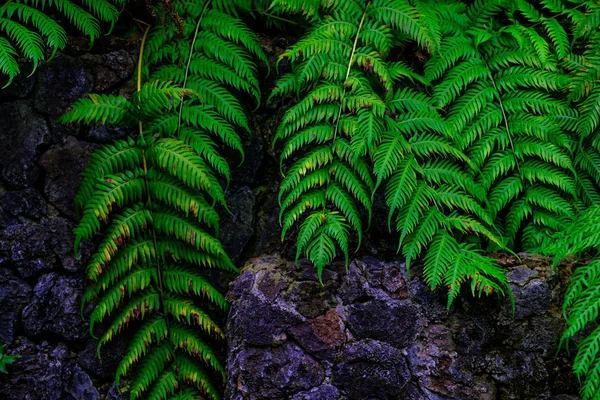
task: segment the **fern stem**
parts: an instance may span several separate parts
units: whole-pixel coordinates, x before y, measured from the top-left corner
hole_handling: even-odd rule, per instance
[[[361,18],[356,35],[354,39],[353,46],[344,82],[348,79],[351,69],[353,62],[354,57],[356,50],[358,39],[360,33],[366,16],[367,9],[370,7],[371,3],[369,2],[366,7]],[[333,141],[335,141],[339,127],[339,123],[343,109],[343,104],[345,97],[346,91],[345,86],[340,100],[340,106],[337,118],[336,119],[336,124],[333,137]]]
[[[153,243],[156,255],[156,266],[160,300],[163,307],[163,313],[168,330],[169,323],[167,317],[167,312],[164,299],[164,291],[160,258],[158,251],[156,229],[152,226]],[[140,52],[138,60],[137,73],[138,71],[137,82],[137,91],[141,91],[143,57],[146,40],[151,26],[149,24],[144,33],[140,47]],[[145,147],[142,151],[142,156],[144,172],[144,180],[146,189],[148,206],[152,209],[152,199],[149,186],[148,177],[148,168]],[[145,143],[143,136],[143,125],[141,120],[138,121],[140,139]]]
[[[492,84],[496,92],[499,104],[503,117],[505,128],[507,132],[508,137],[512,152],[515,159],[516,167],[520,175],[520,168],[519,163],[514,146],[506,112],[502,101],[500,93],[493,78],[491,71],[486,63],[486,67],[490,72],[489,76]]]
[[[137,75],[137,89],[138,93],[141,89],[142,83],[142,73],[143,57],[145,45],[148,35],[151,26],[149,24],[144,33],[140,47],[140,53],[138,58]],[[142,122],[140,119],[138,123],[140,136],[143,140],[143,127]],[[145,164],[145,158],[144,161]]]
[[[193,57],[194,49],[201,23],[201,22],[210,2],[211,1],[207,0],[199,17],[196,25],[193,38],[191,44],[190,51],[188,55],[182,88],[186,88],[191,62]],[[181,128],[182,122],[182,113],[184,100],[183,97],[180,100],[177,131],[177,136],[179,136]]]

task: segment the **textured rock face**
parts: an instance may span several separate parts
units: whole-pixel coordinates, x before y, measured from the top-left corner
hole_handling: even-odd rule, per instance
[[[309,399],[313,400],[356,399],[400,399],[423,400],[462,399],[576,399],[577,385],[564,354],[556,352],[563,325],[560,314],[560,282],[547,259],[525,255],[520,258],[500,258],[507,269],[511,286],[515,296],[515,314],[506,299],[488,298],[476,301],[467,292],[447,312],[443,293],[431,292],[419,277],[418,269],[411,272],[418,277],[409,280],[400,263],[386,263],[370,258],[353,261],[347,273],[342,265],[335,265],[324,272],[323,285],[319,283],[313,268],[301,262],[299,268],[277,256],[267,256],[251,260],[231,287],[229,295],[232,306],[228,322],[229,345],[227,398],[235,400],[248,399]]]
[[[65,127],[55,122],[68,106],[88,92],[117,91],[119,86],[131,75],[135,62],[137,44],[131,41],[116,44],[127,48],[111,46],[104,54],[89,54],[89,44],[82,46],[87,54],[71,55],[60,54],[52,61],[40,67],[33,78],[22,75],[6,90],[0,90],[0,342],[8,345],[7,351],[20,357],[9,369],[10,375],[0,374],[0,400],[75,400],[120,399],[113,387],[115,362],[124,353],[124,341],[120,338],[103,351],[103,360],[98,360],[94,340],[89,337],[87,323],[80,316],[80,299],[85,286],[83,265],[89,255],[90,246],[85,242],[80,251],[81,259],[76,258],[73,251],[75,220],[73,202],[80,180],[79,176],[92,150],[100,144],[126,134],[112,129]]]

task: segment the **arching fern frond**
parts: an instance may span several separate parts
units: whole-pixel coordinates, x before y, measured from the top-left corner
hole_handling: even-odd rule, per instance
[[[104,236],[88,265],[88,277],[92,285],[84,294],[84,304],[94,302],[95,306],[90,318],[90,330],[93,334],[100,325],[104,327],[97,350],[112,340],[136,320],[143,322],[117,369],[117,380],[131,377],[131,399],[146,397],[165,399],[169,396],[207,396],[212,399],[219,399],[218,391],[209,380],[215,374],[224,377],[224,371],[215,353],[201,336],[223,339],[223,333],[210,314],[198,305],[212,304],[216,310],[227,310],[227,303],[224,297],[201,272],[205,268],[236,271],[218,239],[208,232],[218,232],[219,217],[213,206],[214,202],[225,203],[225,194],[215,174],[229,168],[216,146],[207,136],[185,127],[183,138],[178,138],[176,128],[161,135],[155,124],[163,124],[165,114],[177,118],[177,107],[185,96],[196,94],[192,91],[175,86],[171,83],[151,82],[140,88],[130,101],[122,97],[90,95],[90,99],[79,100],[63,118],[63,122],[106,123],[139,122],[140,126],[157,134],[149,137],[143,129],[137,140],[118,141],[95,151],[86,169],[77,203],[82,216],[76,232],[75,245],[98,234]]]
[[[17,61],[18,56],[22,56],[32,61],[33,65],[33,73],[41,61],[45,60],[45,48],[50,47],[52,56],[66,46],[67,36],[65,30],[51,17],[51,13],[57,12],[64,17],[81,32],[89,38],[91,43],[100,36],[100,20],[114,25],[119,16],[119,11],[113,3],[123,3],[119,0],[84,0],[82,5],[70,0],[7,0],[0,8],[0,72],[8,77],[8,86],[20,72]]]

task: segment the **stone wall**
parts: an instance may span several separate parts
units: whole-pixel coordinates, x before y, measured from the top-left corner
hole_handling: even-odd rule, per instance
[[[516,302],[514,316],[509,302],[495,297],[475,301],[467,291],[448,312],[444,294],[430,291],[419,276],[418,268],[413,269],[413,279],[407,279],[404,266],[398,263],[385,263],[369,257],[351,262],[347,274],[343,265],[336,265],[324,272],[322,285],[318,282],[314,268],[301,261],[299,267],[277,256],[267,256],[250,260],[228,294],[232,303],[227,328],[229,346],[227,398],[234,400],[284,399],[303,400],[368,399],[440,400],[445,399],[516,399],[529,400],[548,399],[559,400],[576,399],[577,386],[564,351],[556,354],[563,323],[560,313],[562,285],[557,273],[553,272],[547,259],[522,254],[522,259],[503,257],[499,260],[506,267]]]
[[[401,267],[367,258],[353,263],[348,276],[340,266],[325,273],[325,287],[318,284],[312,268],[295,269],[279,258],[265,257],[253,260],[232,287],[230,297],[234,303],[228,326],[231,352],[228,366],[230,373],[226,399],[335,399],[339,398],[440,399],[542,399],[577,392],[568,361],[554,355],[562,324],[558,311],[560,285],[555,277],[549,277],[545,262],[539,271],[509,264],[517,301],[516,319],[495,300],[476,302],[461,299],[449,314],[444,308],[444,299],[428,291],[419,280],[407,281]],[[101,361],[96,356],[96,340],[89,336],[87,320],[80,317],[80,301],[84,285],[84,263],[94,245],[83,243],[80,260],[73,255],[74,197],[80,180],[79,175],[94,148],[131,133],[117,128],[62,126],[55,121],[78,98],[90,92],[131,94],[131,75],[136,62],[139,39],[102,38],[90,51],[86,42],[71,39],[67,51],[39,69],[31,79],[24,74],[8,88],[0,91],[0,341],[8,344],[8,351],[20,356],[8,375],[0,374],[0,400],[74,400],[121,399],[112,386],[115,367],[126,347],[126,335],[103,349]],[[246,163],[233,169],[227,196],[232,214],[221,213],[221,239],[238,267],[253,257],[278,252],[288,257],[293,255],[294,237],[281,244],[276,191],[280,180],[278,154],[269,147],[282,110],[279,103],[263,105],[256,112],[248,105],[252,136],[244,136]],[[384,258],[394,254],[396,242],[374,223],[360,252]],[[277,56],[290,44],[287,38],[261,38],[261,43],[274,66]],[[262,81],[264,99],[273,89],[277,76],[273,73]],[[386,219],[383,203],[376,201],[375,218]],[[282,62],[278,73],[287,72]]]
[[[130,78],[136,62],[137,41],[104,39],[90,52],[86,43],[72,40],[67,51],[39,69],[33,77],[26,78],[28,65],[23,66],[24,72],[9,88],[0,90],[0,341],[7,344],[10,352],[21,357],[10,368],[10,375],[0,374],[0,399],[41,399],[47,400],[96,399],[105,397],[111,386],[115,358],[107,354],[101,362],[96,359],[95,340],[88,335],[88,325],[80,315],[80,299],[85,284],[83,262],[76,258],[73,249],[73,232],[75,225],[73,202],[79,181],[79,176],[92,150],[100,144],[125,136],[128,132],[100,127],[89,129],[61,126],[55,121],[75,100],[89,92],[106,92],[117,93]],[[90,249],[89,245],[82,250],[82,260],[86,259]]]
[[[91,92],[130,95],[134,89],[131,78],[137,62],[139,36],[127,40],[104,36],[90,50],[87,41],[71,38],[66,51],[38,69],[34,76],[27,78],[27,65],[23,66],[24,73],[6,89],[0,90],[0,342],[8,344],[8,351],[21,357],[10,369],[10,375],[0,374],[0,400],[88,400],[120,398],[112,387],[116,364],[125,350],[127,337],[122,336],[102,351],[102,360],[97,360],[96,340],[89,336],[87,321],[91,308],[84,310],[85,319],[81,319],[80,302],[85,283],[85,263],[94,245],[83,242],[79,260],[73,253],[73,232],[76,221],[73,203],[83,169],[92,151],[100,145],[133,134],[116,127],[61,126],[56,120],[73,102]],[[231,214],[221,213],[221,240],[234,262],[241,266],[248,257],[283,248],[280,243],[276,197],[279,175],[277,157],[269,148],[275,126],[283,111],[276,105],[264,106],[253,112],[254,104],[247,104],[252,135],[242,134],[246,157],[242,167],[232,160],[232,175],[227,194]],[[261,43],[274,66],[277,57],[289,43],[286,38],[264,38]],[[264,82],[264,99],[275,85],[276,75],[272,73]],[[222,281],[221,289],[226,292],[228,281]],[[266,66],[259,71],[266,77]]]

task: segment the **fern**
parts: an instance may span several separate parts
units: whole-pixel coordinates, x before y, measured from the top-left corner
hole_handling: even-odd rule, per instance
[[[187,393],[219,399],[217,390],[208,380],[212,370],[224,377],[224,371],[211,347],[187,326],[193,326],[206,336],[223,339],[223,333],[205,312],[196,306],[189,298],[199,297],[225,311],[228,307],[224,298],[199,271],[199,267],[236,271],[219,242],[210,232],[218,230],[218,216],[211,205],[215,201],[224,203],[224,197],[212,170],[193,149],[176,137],[176,132],[171,132],[171,137],[152,138],[143,133],[137,141],[117,142],[95,152],[87,168],[77,201],[82,217],[76,231],[76,250],[80,241],[102,232],[104,237],[88,268],[88,276],[93,285],[85,292],[83,305],[93,300],[96,304],[90,318],[90,330],[93,335],[96,324],[112,321],[99,340],[99,347],[110,341],[134,320],[144,321],[117,370],[117,380],[137,371],[131,387],[131,399],[139,398],[146,394],[166,398],[189,386]],[[160,112],[157,99],[170,99],[161,105],[163,113],[174,112],[182,96],[196,96],[195,92],[165,83],[153,82],[142,86],[130,102],[122,98],[90,95],[90,99],[81,99],[62,119],[64,123],[106,121],[106,107],[116,104],[123,110],[120,119],[145,123],[151,130],[153,116]],[[183,362],[204,378],[192,381],[178,365]]]
[[[40,62],[44,60],[46,46],[51,49],[51,58],[57,51],[65,48],[67,40],[66,32],[55,20],[51,15],[57,12],[62,15],[81,32],[90,38],[91,45],[100,35],[100,21],[108,23],[113,27],[119,16],[117,5],[122,5],[125,0],[84,0],[80,6],[71,0],[9,0],[0,7],[0,72],[8,77],[7,87],[20,72],[18,60],[21,56],[32,61],[33,65],[32,73],[36,70]]]
[[[574,371],[582,384],[580,392],[583,400],[596,399],[600,391],[600,376],[597,369],[600,364],[600,354],[598,343],[600,336],[600,330],[596,326],[596,322],[600,308],[600,294],[598,290],[600,273],[600,261],[596,258],[575,270],[565,295],[563,311],[567,324],[567,328],[564,332],[561,341],[561,345],[568,346],[571,339],[582,334],[588,335],[578,343],[574,364]],[[547,252],[555,255],[555,266],[565,257],[573,255],[582,255],[590,251],[597,252],[600,247],[600,239],[598,235],[600,224],[600,207],[596,205],[583,212],[560,232],[546,242],[543,249]]]
[[[249,129],[244,111],[233,91],[240,90],[258,98],[258,85],[251,56],[265,59],[253,33],[243,26],[230,2],[212,1],[201,10],[190,4],[184,32],[191,33],[191,27],[199,27],[196,41],[191,35],[180,39],[169,58],[185,60],[190,42],[195,44],[188,71],[161,64],[153,50],[172,41],[162,26],[155,28],[146,48],[146,61],[155,68],[151,74],[153,80],[141,86],[143,59],[138,69],[138,90],[129,101],[123,97],[96,95],[78,101],[62,119],[64,123],[110,123],[132,128],[138,124],[140,135],[134,140],[118,141],[95,152],[85,170],[76,206],[81,219],[76,231],[75,249],[81,242],[102,233],[103,239],[88,265],[88,277],[92,285],[86,292],[82,306],[93,301],[96,305],[90,317],[90,332],[100,323],[105,329],[99,340],[98,351],[136,319],[143,322],[117,369],[117,382],[124,377],[132,377],[130,398],[219,398],[218,387],[211,382],[216,377],[224,378],[224,370],[211,346],[212,341],[224,338],[224,334],[208,313],[193,302],[194,297],[224,312],[228,306],[224,296],[212,286],[202,269],[215,269],[237,272],[217,238],[219,217],[213,207],[216,203],[226,208],[224,191],[217,176],[222,174],[229,180],[229,164],[220,153],[221,144],[244,153],[235,127]]]
[[[425,46],[435,47],[435,39],[423,25],[415,8],[403,1],[345,2],[328,2],[320,9],[316,3],[282,2],[275,1],[272,7],[281,12],[298,13],[315,17],[307,34],[280,57],[292,60],[293,72],[282,77],[270,97],[301,93],[304,97],[286,112],[274,138],[274,142],[285,141],[281,162],[294,157],[299,157],[288,169],[280,188],[281,220],[283,226],[282,240],[295,223],[301,221],[297,244],[297,259],[303,252],[315,263],[320,278],[324,266],[333,260],[339,248],[347,261],[353,231],[360,247],[364,223],[359,210],[363,209],[370,217],[372,206],[371,196],[376,187],[369,166],[367,149],[373,149],[382,136],[385,110],[385,98],[391,95],[394,76],[400,74],[399,64],[384,61],[395,43],[393,33],[413,37]]]

